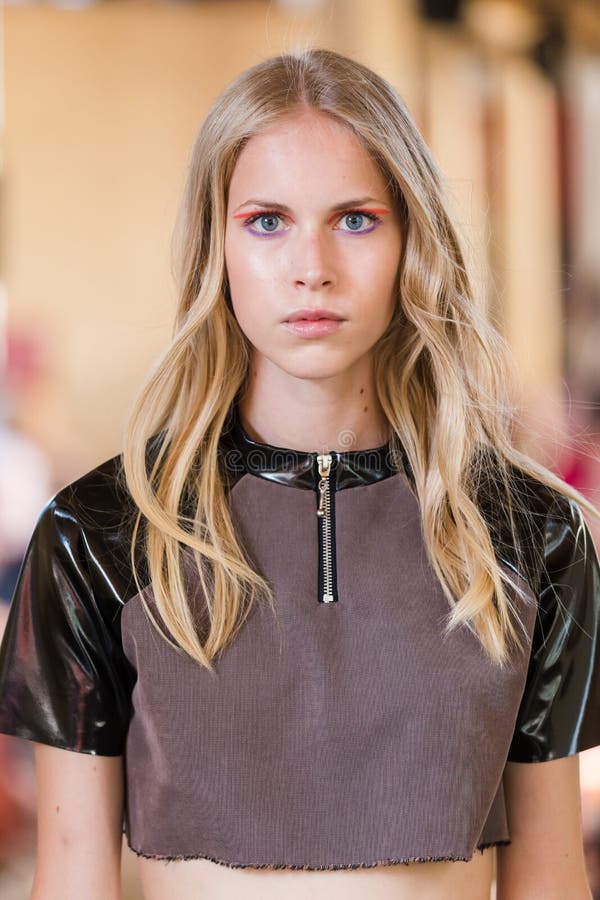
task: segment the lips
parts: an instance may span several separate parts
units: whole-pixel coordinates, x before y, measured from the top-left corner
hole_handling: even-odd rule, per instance
[[[340,321],[344,319],[338,314],[332,311],[321,309],[314,310],[308,309],[301,309],[293,312],[285,321],[292,322],[305,320],[306,321],[316,321],[322,319]]]

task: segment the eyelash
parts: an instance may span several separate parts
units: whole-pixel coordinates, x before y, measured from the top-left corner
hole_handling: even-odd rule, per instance
[[[282,214],[275,210],[266,210],[255,214],[244,220],[244,227],[251,233],[260,237],[270,237],[275,236],[281,232],[258,232],[253,230],[250,226],[259,219],[265,216],[275,216],[282,219]],[[377,223],[381,222],[382,218],[374,213],[359,209],[349,209],[342,212],[339,217],[341,219],[348,215],[354,214],[358,214],[367,218],[373,223],[373,226],[365,231],[347,232],[364,235],[372,232]]]

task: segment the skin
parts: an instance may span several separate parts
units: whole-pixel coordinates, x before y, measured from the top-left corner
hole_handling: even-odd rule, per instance
[[[498,848],[497,900],[554,900],[562,897],[577,900],[593,900],[586,875],[581,816],[581,802],[578,753],[570,756],[539,763],[507,763],[503,780],[511,845]]]
[[[396,301],[394,288],[402,247],[401,223],[383,176],[359,140],[348,129],[325,114],[303,110],[250,138],[238,159],[229,187],[225,244],[225,259],[235,317],[253,347],[249,387],[240,407],[242,421],[253,438],[299,450],[362,449],[382,444],[388,437],[387,421],[375,397],[372,348],[390,324]],[[281,322],[296,308],[327,308],[346,318],[340,329],[331,334],[308,339],[292,334]],[[272,201],[290,208],[284,213],[264,215],[270,208],[249,201],[258,199]],[[336,212],[335,206],[364,197],[372,200]],[[372,222],[363,211],[377,210],[380,222]],[[257,212],[263,216],[252,224],[248,220]],[[364,214],[348,215],[347,209]]]
[[[240,409],[247,431],[258,440],[301,450],[348,449],[348,435],[355,450],[379,445],[387,436],[385,419],[375,400],[372,373],[372,348],[386,329],[394,310],[394,283],[402,246],[400,224],[381,175],[360,143],[344,127],[321,115],[303,112],[250,139],[239,158],[229,190],[226,238],[226,263],[235,316],[254,349],[250,385]],[[121,900],[120,877],[124,791],[122,757],[96,757],[36,744],[38,795],[38,857],[32,900]],[[197,900],[201,895],[219,900],[242,897],[246,900],[414,900],[489,900],[495,851],[489,848],[466,862],[432,862],[339,871],[276,871],[229,868],[203,859],[184,861],[137,860],[146,900]],[[592,900],[586,878],[582,841],[578,755],[543,763],[507,763],[503,779],[511,844],[497,851],[497,900]],[[306,341],[288,332],[281,321],[297,307],[324,307],[338,311],[347,319],[339,332]],[[334,205],[366,195],[374,199],[364,206],[387,210],[379,226],[365,235],[350,232],[351,220],[366,232],[372,223],[332,213]],[[273,226],[277,236],[261,237],[244,227],[256,204],[244,205],[251,198],[270,199],[290,208],[280,220],[263,219],[252,226],[259,231]]]

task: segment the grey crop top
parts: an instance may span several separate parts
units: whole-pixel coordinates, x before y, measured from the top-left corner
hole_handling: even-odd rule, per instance
[[[600,565],[579,505],[525,475],[520,483],[528,498],[528,564],[516,570],[510,540],[496,507],[493,533],[498,560],[510,569],[520,588],[512,595],[527,634],[525,649],[503,671],[492,664],[468,628],[441,635],[449,605],[426,557],[409,461],[394,466],[387,445],[369,450],[330,453],[324,457],[252,441],[234,411],[219,444],[233,520],[251,560],[273,587],[277,621],[269,608],[256,603],[235,640],[216,661],[217,678],[166,643],[148,620],[129,567],[129,500],[117,455],[57,492],[39,515],[20,573],[0,651],[0,732],[78,752],[123,757],[125,780],[124,828],[129,845],[138,855],[162,858],[205,858],[234,867],[333,869],[416,861],[469,860],[476,849],[510,842],[502,780],[506,761],[533,763],[571,754],[600,744]],[[148,582],[143,593],[153,603]]]

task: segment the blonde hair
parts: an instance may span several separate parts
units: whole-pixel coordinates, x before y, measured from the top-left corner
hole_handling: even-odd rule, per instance
[[[287,114],[306,108],[320,111],[345,124],[360,139],[386,178],[402,218],[404,239],[397,281],[397,307],[388,329],[374,348],[376,393],[391,427],[393,452],[401,442],[411,466],[427,555],[449,602],[447,633],[464,623],[479,639],[492,660],[504,666],[513,641],[519,646],[507,586],[516,584],[496,556],[489,526],[478,503],[478,488],[493,464],[498,501],[508,510],[517,558],[521,558],[513,508],[517,473],[524,473],[575,500],[595,516],[600,514],[579,492],[514,446],[510,350],[477,301],[444,197],[444,180],[398,92],[366,66],[328,49],[311,49],[272,57],[243,72],[213,103],[196,137],[174,238],[179,299],[172,340],[137,396],[124,435],[123,472],[137,510],[131,552],[135,572],[135,545],[141,524],[148,583],[145,588],[135,579],[147,614],[169,643],[214,673],[212,661],[238,633],[255,599],[263,596],[276,611],[269,582],[251,567],[235,532],[218,461],[219,440],[230,407],[246,384],[251,348],[233,313],[227,285],[224,254],[227,190],[240,151],[250,137]],[[204,635],[188,591],[183,551],[194,561],[204,601]],[[144,594],[148,585],[165,630],[156,620]],[[157,452],[148,460],[148,441],[160,432]]]

